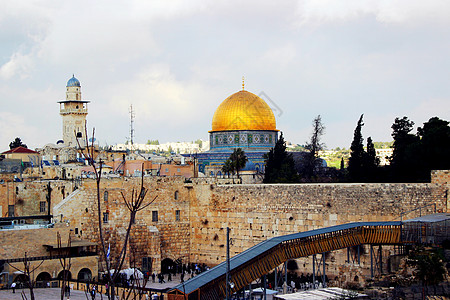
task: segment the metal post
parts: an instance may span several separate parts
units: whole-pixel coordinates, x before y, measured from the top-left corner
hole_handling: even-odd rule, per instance
[[[360,251],[361,245],[358,245],[357,251],[358,259],[358,265],[360,265]]]
[[[229,245],[229,235],[230,229],[231,228],[227,227],[227,231],[226,236],[227,240],[226,257],[227,262],[226,267],[226,299],[229,300],[230,298],[230,289],[229,291],[230,283],[230,268]]]
[[[313,287],[315,290],[315,280],[316,282],[315,274],[316,276],[315,265],[316,256],[314,253],[313,258]]]
[[[276,291],[277,289],[277,275],[278,267],[276,267],[275,270],[275,280],[274,287]]]
[[[264,300],[268,299],[266,297],[266,273],[263,277],[264,279],[264,285],[263,283],[264,289]]]
[[[285,284],[287,287],[287,260],[285,263]]]
[[[322,253],[322,261],[323,267],[322,282],[322,287],[325,288],[326,288],[325,273],[325,253],[326,252]]]
[[[347,263],[350,263],[350,249],[351,248],[347,247]]]
[[[370,245],[370,255],[371,271],[371,277],[373,280],[374,275],[373,268],[373,245]]]
[[[380,275],[382,275],[383,268],[382,265],[383,267],[382,256],[382,246],[380,243],[379,248],[379,257],[380,271]]]

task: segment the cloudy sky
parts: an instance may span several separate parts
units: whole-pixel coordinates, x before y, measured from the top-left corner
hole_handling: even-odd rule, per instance
[[[207,139],[214,111],[224,99],[241,88],[241,77],[245,76],[247,90],[257,94],[264,93],[264,97],[274,109],[278,127],[290,142],[302,144],[309,139],[312,119],[320,114],[327,129],[323,139],[328,148],[349,147],[358,118],[364,113],[363,137],[371,136],[374,141],[389,141],[393,120],[397,117],[407,116],[420,126],[433,115],[450,121],[450,0],[375,0],[219,1],[82,0],[78,1],[41,0],[0,0],[0,151],[7,150],[10,142],[18,135],[31,149],[55,142],[62,137],[62,124],[57,101],[64,99],[66,82],[74,75],[81,81],[83,99],[92,101],[89,105],[88,126],[95,129],[100,145],[122,143],[129,137],[130,118],[129,107],[133,105],[135,112],[135,142],[144,143],[149,139],[157,139],[161,142]]]

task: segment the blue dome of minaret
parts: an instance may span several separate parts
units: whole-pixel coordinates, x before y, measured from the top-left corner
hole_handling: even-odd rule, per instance
[[[73,76],[67,83],[67,87],[81,87],[80,83],[78,79],[74,77],[74,74]]]

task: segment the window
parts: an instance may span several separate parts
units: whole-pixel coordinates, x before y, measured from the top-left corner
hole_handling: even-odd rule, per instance
[[[158,222],[158,211],[152,211],[152,222]]]
[[[109,214],[110,213],[106,212],[104,213],[103,214],[103,223],[108,223],[109,218]]]
[[[179,192],[177,191],[175,191],[174,195],[174,199],[177,200],[178,200]]]
[[[104,201],[107,202],[108,200],[108,191],[104,191]]]
[[[46,201],[40,201],[40,205],[39,208],[40,206],[40,211],[41,213],[46,212]]]
[[[78,232],[78,228],[75,228],[75,233],[77,236]]]
[[[165,168],[165,171],[166,173],[170,171],[169,170],[168,168]]]
[[[177,172],[181,172],[180,168],[177,168]]]
[[[175,219],[176,221],[180,221],[180,210],[176,210],[175,213]]]

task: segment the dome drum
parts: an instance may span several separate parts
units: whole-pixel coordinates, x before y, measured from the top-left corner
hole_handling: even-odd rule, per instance
[[[263,131],[259,130],[238,130],[234,131],[226,131],[210,132],[210,147],[211,151],[219,151],[228,149],[233,148],[241,148],[247,151],[268,151],[273,148],[278,138],[278,131],[271,131],[267,130]]]

